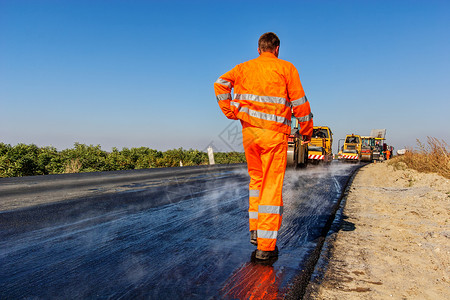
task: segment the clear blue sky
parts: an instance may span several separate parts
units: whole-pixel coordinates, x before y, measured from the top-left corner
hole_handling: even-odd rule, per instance
[[[56,147],[60,150],[72,147],[75,142],[98,145],[105,149],[144,146],[160,150],[179,148],[204,150],[211,142],[219,150],[226,151],[239,148],[233,132],[240,127],[238,122],[229,120],[221,113],[214,95],[213,82],[221,75],[239,63],[257,57],[257,42],[260,35],[268,30],[277,33],[281,40],[280,58],[290,61],[297,67],[314,115],[315,125],[329,125],[334,133],[335,146],[348,133],[368,135],[371,129],[387,128],[387,142],[397,149],[416,146],[416,139],[426,142],[427,135],[450,142],[450,1],[416,0],[343,1],[164,1],[0,0],[0,142],[14,145],[22,143]]]

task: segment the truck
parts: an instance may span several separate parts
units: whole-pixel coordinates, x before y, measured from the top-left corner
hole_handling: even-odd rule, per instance
[[[361,160],[361,136],[359,135],[352,134],[350,135],[346,135],[346,137],[343,145],[341,151],[340,150],[338,154],[338,158],[340,161],[347,162],[360,162]]]
[[[375,146],[375,138],[371,136],[361,136],[362,143],[361,144],[361,161],[367,161],[372,162],[373,158],[373,153]]]
[[[308,144],[302,144],[302,135],[299,134],[299,124],[297,118],[293,117],[291,123],[291,133],[288,137],[287,163],[287,167],[294,168],[306,168],[308,161]]]
[[[331,129],[327,126],[314,126],[310,144],[308,146],[308,160],[310,163],[317,164],[321,162],[329,163],[333,160],[332,145],[333,140],[332,135],[333,135]]]

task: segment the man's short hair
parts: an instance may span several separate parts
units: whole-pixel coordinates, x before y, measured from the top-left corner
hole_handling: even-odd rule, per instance
[[[259,39],[258,44],[258,48],[263,52],[272,52],[277,48],[275,47],[280,46],[280,41],[278,37],[275,33],[271,32],[267,32],[262,35]]]

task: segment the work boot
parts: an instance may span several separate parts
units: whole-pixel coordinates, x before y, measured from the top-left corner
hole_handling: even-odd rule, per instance
[[[261,260],[256,258],[256,254],[257,250],[255,250],[254,252],[253,250],[250,261],[253,264],[255,264],[267,266],[273,266],[274,263],[278,260],[278,256],[276,256],[266,260]]]
[[[263,260],[268,260],[274,258],[278,256],[278,249],[279,248],[275,247],[275,250],[271,251],[256,250],[256,251],[255,255],[256,259]]]
[[[251,244],[255,245],[256,247],[257,245],[257,231],[255,230],[251,230],[253,231],[250,231],[251,236],[250,240]]]

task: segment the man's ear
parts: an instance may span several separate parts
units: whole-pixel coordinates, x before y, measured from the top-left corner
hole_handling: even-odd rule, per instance
[[[260,55],[261,55],[261,51],[259,47],[258,46],[257,50],[259,54]]]
[[[275,49],[275,53],[274,53],[277,58],[278,58],[279,52],[279,47],[278,45]]]

